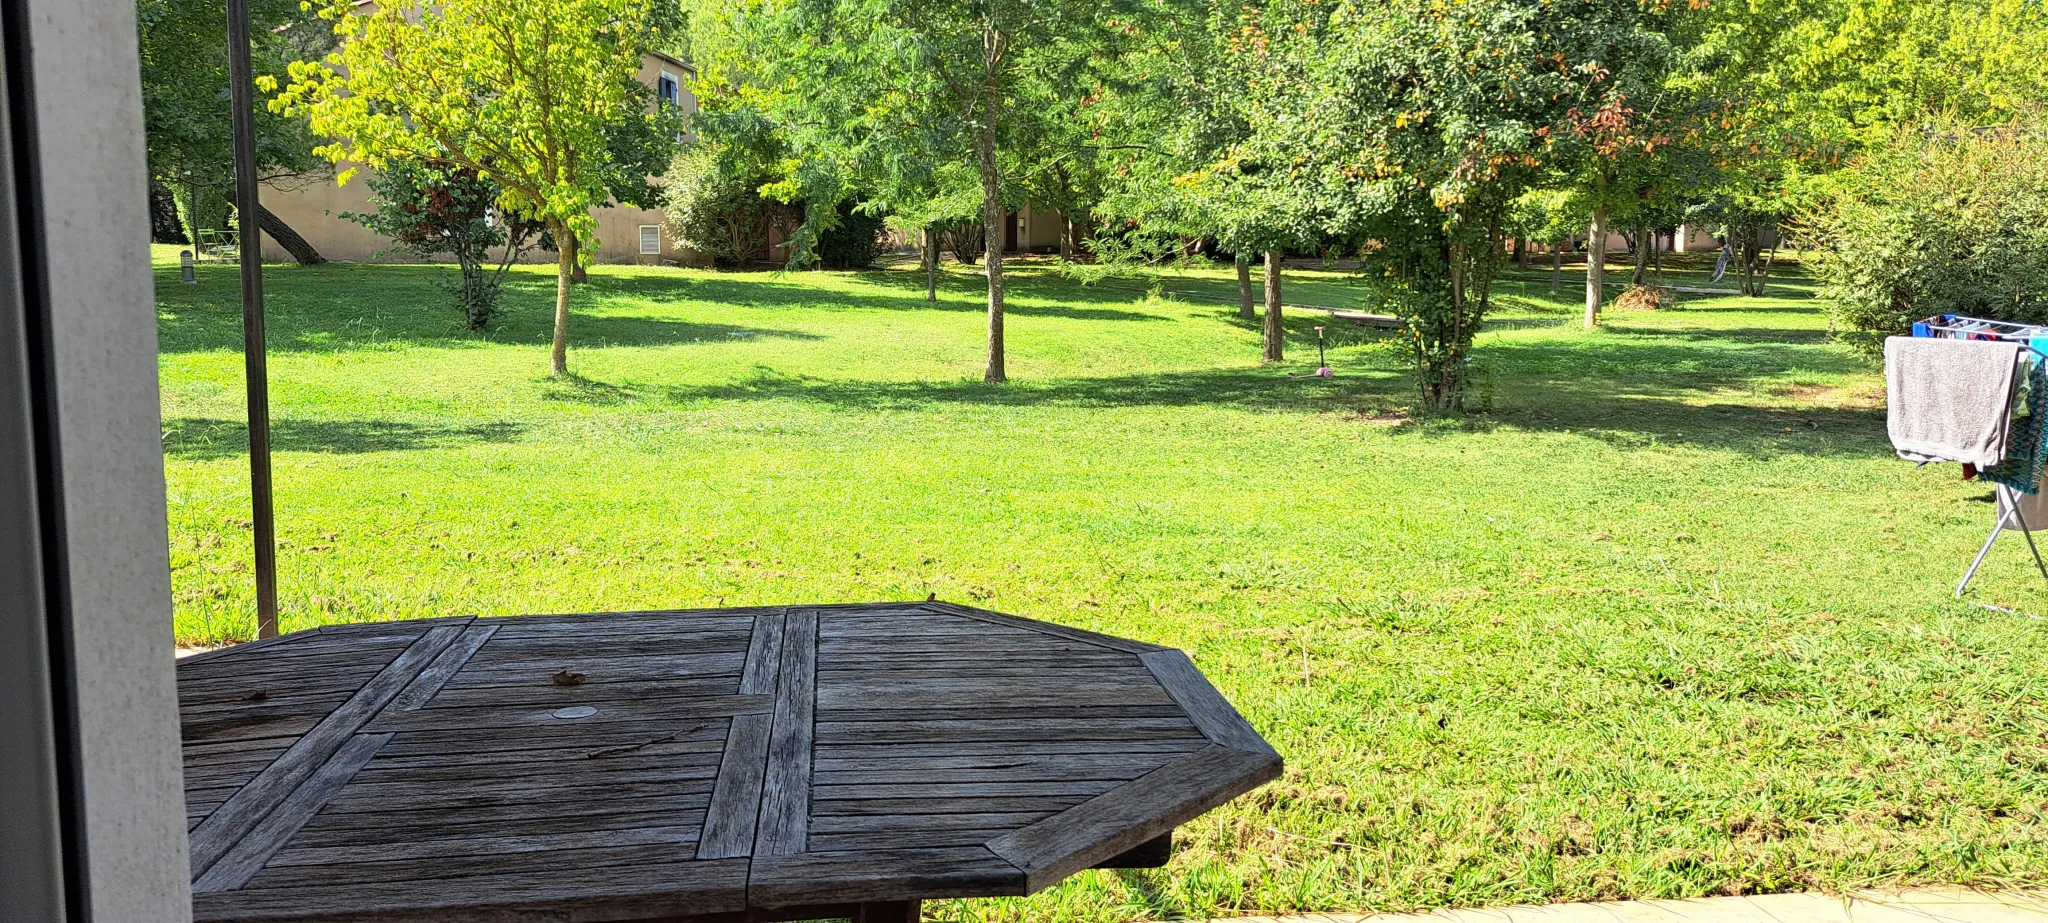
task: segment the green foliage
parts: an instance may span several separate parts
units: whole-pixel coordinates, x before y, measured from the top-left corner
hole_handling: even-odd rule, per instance
[[[172,191],[188,242],[196,229],[225,230],[233,190],[231,110],[228,104],[227,19],[219,0],[139,0],[136,5],[147,157],[151,178]],[[302,10],[299,0],[250,0],[251,64],[256,75],[277,78],[287,73],[288,62],[322,53],[332,44],[328,31]],[[315,143],[303,119],[265,111],[256,117],[257,158],[263,175],[274,181],[315,170],[321,163],[311,153]]]
[[[667,223],[672,234],[686,246],[723,268],[736,268],[758,257],[770,245],[772,228],[788,228],[795,214],[788,205],[762,195],[760,190],[768,178],[756,161],[737,154],[731,147],[700,143],[677,157],[663,182],[667,192]]]
[[[392,239],[398,250],[426,261],[445,255],[455,258],[460,274],[451,291],[468,329],[482,332],[498,313],[501,280],[539,228],[533,222],[515,218],[508,222],[493,208],[502,191],[497,184],[470,171],[448,165],[407,160],[394,162],[368,177],[373,213],[342,215]],[[487,268],[493,248],[504,248],[495,270]]]
[[[854,270],[871,268],[886,250],[886,218],[872,209],[849,200],[838,204],[836,220],[819,237],[816,250],[819,267],[835,270]]]
[[[644,175],[656,162],[665,162],[659,138],[673,138],[676,115],[651,104],[637,80],[643,52],[660,39],[648,0],[394,0],[364,9],[350,0],[328,0],[317,9],[339,39],[337,50],[319,62],[294,62],[272,109],[307,116],[314,131],[332,140],[316,151],[337,164],[350,164],[339,176],[344,183],[361,165],[379,169],[406,160],[447,162],[498,184],[500,209],[544,224],[557,244],[574,244],[559,251],[557,321],[551,359],[554,374],[566,374],[572,248],[585,261],[597,245],[591,208],[613,198],[631,202],[646,198]]]
[[[1834,324],[1845,338],[1875,352],[1883,336],[1904,333],[1913,321],[1944,312],[2048,324],[2048,169],[2048,136],[2030,125],[2016,125],[1998,129],[1899,133],[1889,145],[1856,160],[1825,205],[1806,216],[1806,231],[1822,245],[1820,271]]]
[[[1369,270],[1389,283],[1389,299],[1408,318],[1418,377],[1426,404],[1447,409],[1462,407],[1471,345],[1490,307],[1490,287],[1511,205],[1528,187],[1582,156],[1606,156],[1634,139],[1629,94],[1661,73],[1678,8],[1652,4],[1555,4],[1539,0],[1474,0],[1448,9],[1432,0],[1405,0],[1364,6],[1275,0],[1240,12],[1228,39],[1242,87],[1248,133],[1199,181],[1216,184],[1218,197],[1266,203],[1330,234],[1378,242],[1363,254]]]

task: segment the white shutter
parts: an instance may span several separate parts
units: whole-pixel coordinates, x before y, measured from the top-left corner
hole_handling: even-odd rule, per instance
[[[644,255],[658,255],[661,251],[661,239],[659,225],[640,225],[639,229],[640,237],[640,253]]]

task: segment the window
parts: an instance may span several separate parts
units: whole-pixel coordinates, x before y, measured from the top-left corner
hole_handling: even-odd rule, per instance
[[[640,225],[639,229],[640,237],[640,253],[644,255],[658,255],[661,251],[661,239],[659,225]]]
[[[680,84],[678,77],[663,71],[658,78],[656,86],[658,95],[662,101],[670,105],[679,105]]]

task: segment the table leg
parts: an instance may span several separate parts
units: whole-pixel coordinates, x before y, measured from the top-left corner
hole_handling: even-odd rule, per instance
[[[917,900],[903,901],[869,902],[860,904],[858,912],[854,918],[853,923],[920,923],[921,915],[921,901]]]
[[[1164,867],[1170,861],[1172,854],[1172,831],[1137,846],[1096,866],[1102,869],[1136,869]]]

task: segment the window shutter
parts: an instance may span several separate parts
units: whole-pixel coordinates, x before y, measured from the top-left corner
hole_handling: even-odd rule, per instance
[[[639,227],[640,237],[640,253],[644,255],[658,255],[661,251],[661,239],[659,225],[643,225]]]

